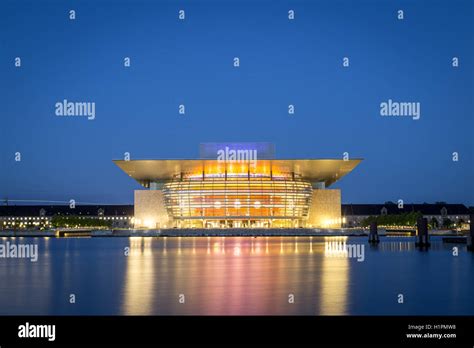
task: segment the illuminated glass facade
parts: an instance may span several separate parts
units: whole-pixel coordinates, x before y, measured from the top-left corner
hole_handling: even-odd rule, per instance
[[[163,189],[165,204],[169,215],[175,220],[183,221],[196,219],[205,220],[207,224],[233,226],[245,226],[253,224],[265,226],[271,226],[274,222],[278,225],[291,225],[291,220],[302,220],[308,217],[312,194],[312,187],[311,183],[304,181],[289,174],[276,177],[261,175],[241,175],[228,173],[227,175],[199,176],[187,176],[176,178],[170,182],[164,184]]]

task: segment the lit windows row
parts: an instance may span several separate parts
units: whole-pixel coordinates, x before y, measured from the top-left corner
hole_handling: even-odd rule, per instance
[[[0,217],[0,220],[13,221],[34,221],[49,220],[53,217]],[[104,217],[88,216],[86,217],[74,215],[67,215],[64,217],[72,217],[82,219],[96,218],[106,220],[129,220],[133,218],[131,217]]]
[[[308,215],[312,194],[312,187],[310,183],[301,181],[282,180],[277,182],[260,180],[240,180],[230,181],[223,179],[208,181],[175,181],[165,184],[163,190],[166,206],[170,215],[176,218],[191,217],[210,217],[223,216],[244,217],[261,216],[301,218]]]

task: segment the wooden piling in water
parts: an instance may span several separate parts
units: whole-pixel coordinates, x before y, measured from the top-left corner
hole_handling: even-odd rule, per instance
[[[374,244],[376,244],[380,242],[378,234],[377,224],[378,223],[374,221],[370,223],[369,242],[369,243]]]
[[[430,245],[428,231],[428,223],[426,218],[420,217],[422,218],[418,218],[417,223],[417,239],[415,243],[415,246],[421,248],[428,248]]]

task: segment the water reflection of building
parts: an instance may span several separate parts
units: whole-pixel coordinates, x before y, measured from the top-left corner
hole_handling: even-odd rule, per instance
[[[152,238],[130,238],[130,254],[127,259],[123,309],[123,314],[209,314],[218,315],[235,314],[344,314],[347,310],[347,303],[349,276],[349,264],[347,260],[325,257],[323,239],[312,237],[266,237],[258,238],[236,237],[231,238],[215,237],[178,238],[161,238],[152,242]],[[178,301],[179,294],[185,294],[186,303],[181,305]],[[287,299],[290,293],[295,295],[295,304],[290,304]]]
[[[148,315],[153,314],[153,309],[155,276],[154,260],[152,250],[152,238],[135,237],[131,237],[128,252],[125,275],[123,307],[123,314],[128,315]]]
[[[319,295],[319,313],[323,315],[346,315],[348,310],[347,306],[349,286],[350,266],[348,257],[331,257],[325,254],[321,261],[321,272],[320,287],[318,291]],[[343,243],[347,241],[347,237],[330,238],[326,237],[324,239],[325,243],[332,242],[339,242]]]
[[[11,315],[15,314],[24,315],[43,315],[51,313],[51,309],[58,301],[58,296],[53,296],[53,289],[59,284],[55,284],[55,276],[62,280],[59,286],[63,287],[66,280],[63,273],[52,267],[57,264],[53,258],[49,237],[41,238],[37,239],[33,242],[29,239],[22,237],[0,237],[0,243],[7,243],[8,242],[12,244],[31,243],[37,244],[39,252],[37,262],[33,262],[28,258],[13,258],[6,261],[0,258],[0,266],[1,291],[2,297],[6,300],[0,308],[0,315]],[[61,266],[61,270],[70,265],[69,262],[60,262]],[[25,284],[21,287],[19,284]]]

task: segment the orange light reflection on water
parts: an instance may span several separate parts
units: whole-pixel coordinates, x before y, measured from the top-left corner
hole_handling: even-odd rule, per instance
[[[127,258],[123,307],[123,313],[132,315],[161,314],[211,314],[215,315],[266,314],[317,314],[347,314],[347,299],[349,279],[349,262],[347,258],[325,257],[324,238],[294,237],[261,237],[257,238],[243,237],[183,237],[173,238],[130,238],[130,254]],[[186,294],[186,304],[180,304],[177,300],[178,294]],[[289,292],[295,295],[295,304],[288,303]],[[150,308],[158,308],[159,313],[152,313]],[[297,304],[305,302],[304,309]]]

